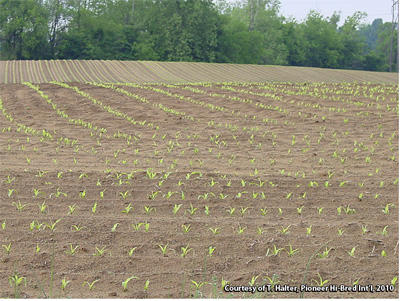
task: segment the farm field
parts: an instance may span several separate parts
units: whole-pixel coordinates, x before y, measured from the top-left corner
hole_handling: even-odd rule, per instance
[[[46,83],[51,81],[70,82],[101,82],[106,83],[131,82],[143,84],[148,83],[177,83],[200,82],[264,82],[268,81],[281,82],[325,82],[329,83],[354,82],[364,82],[388,84],[398,84],[399,79],[398,73],[378,72],[300,67],[233,64],[173,62],[137,61],[71,60],[55,60],[23,61],[0,61],[0,84],[11,84],[27,82],[36,83]]]
[[[397,84],[317,83],[168,83],[146,84],[101,83],[59,82],[0,84],[0,154],[1,158],[0,191],[1,298],[21,297],[26,298],[154,298],[232,297],[237,298],[316,298],[398,298],[399,240],[398,226],[399,93]],[[316,292],[225,292],[223,288],[231,287],[277,285],[320,287],[338,286],[338,291]],[[340,284],[347,287],[372,285],[375,292],[340,291]]]

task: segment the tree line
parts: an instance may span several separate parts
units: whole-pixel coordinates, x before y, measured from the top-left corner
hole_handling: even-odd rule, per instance
[[[144,60],[259,64],[301,66],[379,71],[398,71],[398,25],[390,22],[383,23],[381,19],[375,19],[372,24],[362,24],[366,13],[356,12],[340,25],[340,14],[336,13],[328,17],[312,10],[302,22],[280,15],[280,2],[276,0],[245,0],[234,3],[224,0],[20,0],[0,0],[0,60],[55,59]]]

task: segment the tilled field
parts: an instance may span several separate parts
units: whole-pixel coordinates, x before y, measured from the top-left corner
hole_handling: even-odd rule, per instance
[[[1,259],[0,297],[55,298],[158,298],[224,297],[311,298],[398,298],[398,179],[398,86],[371,84],[301,84],[276,83],[256,84],[193,84],[171,85],[52,83],[35,85],[27,84],[0,85],[0,161],[0,229]],[[244,292],[254,288],[261,290],[255,293]],[[328,290],[314,293],[309,290]]]

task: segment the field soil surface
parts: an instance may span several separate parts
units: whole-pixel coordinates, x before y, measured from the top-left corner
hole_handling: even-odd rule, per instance
[[[291,82],[326,82],[331,83],[352,82],[362,82],[396,84],[400,81],[398,73],[361,71],[288,66],[275,66],[257,65],[178,62],[130,61],[78,60],[43,60],[37,61],[25,60],[23,61],[0,61],[0,84],[7,84],[28,82],[37,83],[46,83],[51,81],[74,82],[109,82],[162,83],[215,82],[264,82],[268,81]]]
[[[38,85],[22,84],[0,84],[0,226],[1,263],[0,298],[190,298],[194,297],[275,298],[300,298],[302,284],[315,288],[322,287],[326,292],[303,292],[305,298],[398,298],[399,241],[398,224],[398,152],[398,86],[375,84],[293,84],[286,83],[173,85],[169,84],[135,84],[43,83]],[[255,292],[224,292],[237,286],[262,288],[271,284],[271,291]]]

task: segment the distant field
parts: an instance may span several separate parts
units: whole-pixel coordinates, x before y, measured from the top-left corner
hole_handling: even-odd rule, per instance
[[[325,82],[329,83],[354,82],[389,83],[398,84],[398,74],[381,72],[375,72],[298,67],[249,65],[198,63],[173,62],[127,61],[108,61],[62,60],[42,61],[0,61],[0,83],[6,84],[28,82],[39,84],[52,81],[67,82],[109,82],[160,83],[217,82],[264,82],[268,81],[287,82]]]

